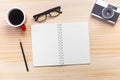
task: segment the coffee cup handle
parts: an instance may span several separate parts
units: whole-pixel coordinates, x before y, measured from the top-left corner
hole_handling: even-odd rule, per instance
[[[26,31],[26,28],[24,24],[21,26],[20,25],[21,30]]]

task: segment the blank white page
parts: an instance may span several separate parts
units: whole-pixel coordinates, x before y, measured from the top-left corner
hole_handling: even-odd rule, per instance
[[[77,23],[66,23],[62,24],[62,29],[63,35],[62,33],[63,39],[63,52],[64,60],[64,64],[83,64],[90,63],[90,57],[89,42],[89,35],[88,24],[83,22],[84,23],[79,23],[79,22]]]
[[[58,42],[57,29],[56,24],[35,24],[37,25],[32,25],[31,27],[32,43],[33,63],[34,66],[42,66],[53,65],[57,65],[59,64],[58,47]]]

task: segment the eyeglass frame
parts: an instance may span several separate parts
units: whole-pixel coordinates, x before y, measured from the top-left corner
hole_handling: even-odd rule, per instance
[[[51,17],[55,17],[59,16],[62,12],[59,10],[61,10],[61,6],[56,6],[58,7],[55,7],[51,9],[45,11],[41,13],[34,15],[33,17],[35,21],[40,22],[45,21],[47,18],[48,13],[50,16]],[[38,18],[42,16],[45,15],[46,17],[44,20],[40,21],[38,21]],[[55,11],[59,13],[59,14],[55,16],[53,16],[49,13],[51,12],[54,12]]]

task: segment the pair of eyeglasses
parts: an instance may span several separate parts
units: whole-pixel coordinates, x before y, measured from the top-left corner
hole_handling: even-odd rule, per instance
[[[61,11],[60,12],[61,8],[60,6],[53,8],[38,14],[34,15],[33,17],[35,21],[40,22],[45,21],[47,18],[48,13],[50,17],[55,17],[59,16],[62,12]]]

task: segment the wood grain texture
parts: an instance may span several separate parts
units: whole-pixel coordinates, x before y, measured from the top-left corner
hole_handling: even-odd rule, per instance
[[[120,78],[120,17],[118,20],[117,24],[114,26],[104,22],[98,19],[93,18],[90,14],[92,9],[95,2],[95,0],[18,0],[0,0],[0,80],[119,80]],[[37,13],[39,13],[43,11],[53,7],[58,6],[59,4],[62,8],[63,14],[55,18],[52,18],[48,17],[47,21],[43,22],[46,23],[51,23],[66,22],[87,21],[89,24],[90,40],[91,60],[91,64],[89,65],[80,65],[72,66],[52,67],[33,67],[32,64],[32,58],[31,37],[31,33],[30,29],[32,24],[37,24],[33,20],[32,16]],[[27,18],[27,23],[26,21],[27,30],[24,32],[18,29],[13,28],[8,26],[5,19],[5,15],[8,9],[14,6],[20,7],[26,12]],[[26,72],[25,66],[24,64],[22,55],[19,44],[19,39],[22,41],[28,64],[30,71]],[[106,0],[106,1],[115,5],[120,6],[120,1],[118,0]]]

